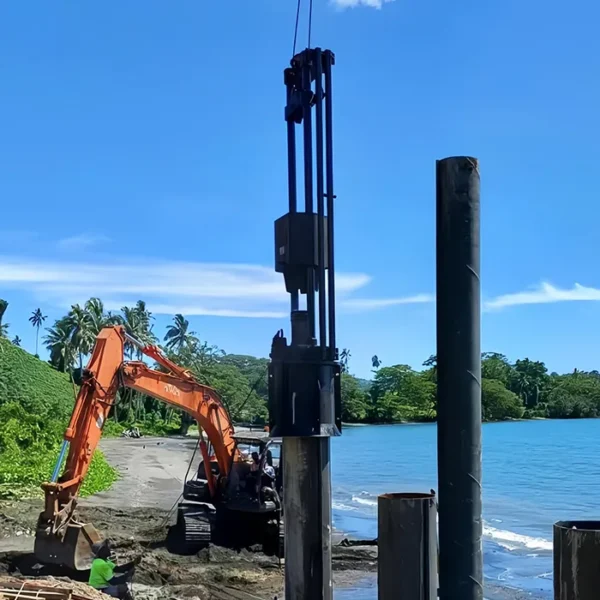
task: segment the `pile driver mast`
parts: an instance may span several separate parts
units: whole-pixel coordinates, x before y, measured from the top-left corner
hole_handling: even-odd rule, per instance
[[[269,373],[269,407],[271,436],[283,438],[284,509],[285,518],[286,600],[331,600],[333,594],[331,572],[331,511],[330,436],[341,435],[340,367],[336,345],[335,315],[334,214],[332,114],[332,84],[331,70],[336,58],[330,50],[308,48],[292,58],[290,67],[284,70],[287,102],[285,109],[288,149],[289,212],[275,222],[275,269],[283,274],[291,306],[291,341],[289,345],[281,330],[273,340]],[[304,211],[298,211],[298,171],[303,175]],[[302,167],[298,168],[296,125],[302,128]],[[306,298],[305,307],[300,307],[302,295]]]

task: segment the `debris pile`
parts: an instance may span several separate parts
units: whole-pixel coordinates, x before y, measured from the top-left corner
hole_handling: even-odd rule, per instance
[[[106,600],[106,595],[83,583],[64,578],[47,577],[34,579],[22,579],[3,576],[0,580],[0,597],[4,600]]]

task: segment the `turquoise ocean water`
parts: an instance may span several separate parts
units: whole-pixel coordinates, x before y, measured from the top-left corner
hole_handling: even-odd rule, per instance
[[[531,421],[485,424],[483,428],[484,573],[486,578],[495,584],[532,592],[544,598],[552,596],[552,524],[561,519],[600,519],[600,419]],[[346,427],[341,437],[332,440],[333,519],[335,528],[357,538],[374,538],[377,534],[377,497],[379,493],[408,491],[425,492],[437,488],[436,453],[436,425],[411,425]],[[335,593],[338,600],[375,600],[377,596],[374,578],[369,578],[362,589]]]

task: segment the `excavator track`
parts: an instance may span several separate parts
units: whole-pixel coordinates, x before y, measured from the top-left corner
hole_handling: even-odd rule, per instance
[[[204,504],[189,504],[181,503],[178,509],[177,522],[170,534],[171,539],[169,544],[172,549],[182,554],[194,554],[207,547],[212,542],[212,533],[215,522],[215,512],[212,506]]]

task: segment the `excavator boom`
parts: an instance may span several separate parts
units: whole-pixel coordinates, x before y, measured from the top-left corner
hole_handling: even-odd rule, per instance
[[[103,328],[98,335],[87,366],[82,373],[82,383],[69,424],[65,432],[63,445],[50,482],[42,484],[45,495],[44,509],[39,517],[34,550],[36,557],[42,562],[59,564],[78,570],[89,568],[91,560],[91,545],[102,538],[92,525],[80,523],[77,519],[75,510],[80,489],[101,436],[103,427],[121,387],[127,387],[161,400],[190,414],[205,433],[214,451],[220,478],[227,477],[235,461],[239,459],[232,423],[216,391],[197,382],[190,372],[169,360],[158,347],[144,345],[127,334],[121,325]],[[124,350],[127,342],[135,345],[147,356],[166,371],[153,370],[141,361],[124,361]],[[202,440],[200,444],[210,494],[213,499],[220,493],[219,481],[212,472],[206,443]],[[66,461],[61,474],[61,468],[66,454]]]

